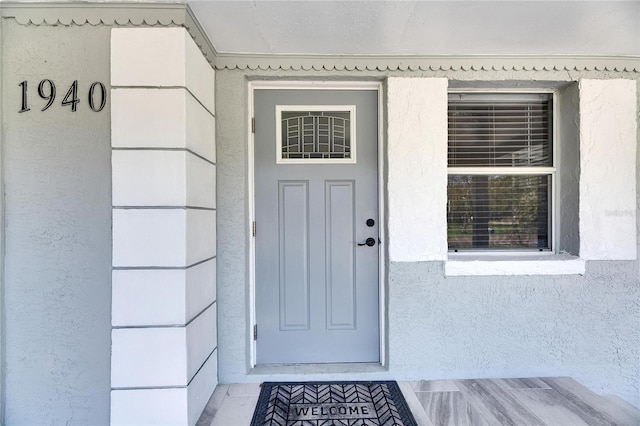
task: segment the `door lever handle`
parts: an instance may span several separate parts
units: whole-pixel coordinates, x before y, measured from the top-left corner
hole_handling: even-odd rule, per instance
[[[363,243],[359,243],[356,245],[361,246],[366,246],[364,245],[371,247],[375,245],[376,244],[376,240],[374,238],[370,237]]]

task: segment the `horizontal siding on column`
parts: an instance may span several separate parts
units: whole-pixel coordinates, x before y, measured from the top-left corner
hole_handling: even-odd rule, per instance
[[[185,150],[148,150],[129,149],[125,150],[114,150],[112,154],[113,180],[113,206],[158,206],[162,207],[179,206],[190,206],[202,208],[215,208],[215,180],[216,166],[208,161]]]
[[[188,388],[159,389],[121,390],[111,390],[111,426],[152,425],[175,426],[185,424],[188,418]]]
[[[114,270],[112,274],[113,285],[112,322],[113,327],[135,326],[184,325],[192,320],[208,306],[216,300],[216,262],[214,258],[205,262],[186,268],[172,270],[160,269],[136,269]]]
[[[191,265],[209,258],[216,256],[216,211],[192,209],[186,210],[187,218],[187,264]]]
[[[186,197],[186,205],[209,208],[216,208],[216,165],[194,155],[190,154],[186,156],[187,177],[186,188],[187,192]]]
[[[192,96],[187,96],[186,101],[187,114],[186,121],[186,147],[210,161],[216,163],[215,124],[215,117],[211,111],[207,110],[201,105],[197,99]]]
[[[214,91],[214,72],[184,28],[120,28],[112,30],[113,243],[112,424],[195,424],[217,383],[216,258],[216,189]]]
[[[114,150],[112,154],[113,180],[113,206],[187,206],[187,162],[186,157],[191,154],[184,151],[144,150]]]
[[[189,379],[187,369],[186,327],[162,327],[160,328],[125,328],[112,330],[112,388],[131,388],[172,387],[187,386]]]
[[[187,368],[189,380],[192,380],[195,375],[217,346],[216,323],[217,307],[215,302],[199,315],[186,327],[187,333],[186,337],[188,350],[187,357]]]
[[[162,389],[111,390],[111,424],[115,426],[148,425],[160,425],[173,426],[183,424],[195,425],[217,383],[217,349],[211,355],[187,387]]]
[[[187,389],[188,393],[188,425],[195,425],[214,390],[217,384],[218,372],[218,362],[217,358],[218,352],[216,348],[192,380]]]
[[[186,148],[186,90],[182,88],[161,89],[157,88],[113,88],[111,97],[112,109],[112,146],[116,148],[125,147]]]
[[[213,303],[193,319],[185,326],[125,327],[112,329],[112,388],[123,388],[179,387],[188,385],[216,348],[217,344],[216,327],[216,304]]]
[[[203,210],[190,208],[168,209],[154,209],[136,208],[132,209],[113,209],[113,261],[114,267],[133,267],[138,268],[153,267],[176,268],[189,266],[214,257],[216,253],[216,212],[211,210]]]
[[[210,112],[214,114],[214,72],[189,35],[183,28],[121,28],[112,32],[111,49],[111,86],[146,87],[185,87],[191,91]]]
[[[192,320],[197,314],[216,300],[216,258],[192,267],[186,270],[186,277],[187,281],[186,292],[186,306],[185,308],[188,321]]]
[[[185,76],[186,82],[186,86],[211,114],[215,114],[215,72],[211,66],[202,54],[197,46],[185,31],[185,55],[186,71]]]
[[[175,270],[146,270],[113,270],[112,275],[113,288],[112,293],[112,323],[113,327],[134,326],[184,325],[186,321],[185,302],[187,281],[185,269]]]
[[[112,88],[112,147],[117,148],[184,148],[215,164],[215,118],[211,111],[207,110],[193,94],[184,88]]]
[[[113,267],[182,267],[187,266],[186,228],[186,211],[182,209],[113,209]]]
[[[112,30],[111,43],[111,84],[117,93],[119,88],[142,89],[156,89],[169,90],[177,88],[186,88],[211,115],[215,115],[215,73],[184,28],[120,28]]]

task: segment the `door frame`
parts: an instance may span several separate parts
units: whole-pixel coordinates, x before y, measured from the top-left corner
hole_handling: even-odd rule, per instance
[[[255,247],[255,239],[253,235],[253,224],[255,220],[255,187],[254,140],[253,126],[254,108],[254,90],[376,90],[378,94],[378,162],[377,167],[378,201],[379,235],[381,242],[379,253],[379,269],[378,273],[379,295],[379,337],[380,365],[386,366],[386,338],[387,334],[386,325],[386,230],[385,199],[386,189],[384,180],[385,150],[383,127],[384,120],[383,101],[383,81],[341,81],[319,80],[253,80],[248,82],[247,148],[248,194],[248,220],[246,224],[249,253],[248,265],[249,285],[249,315],[246,334],[250,350],[250,368],[256,367],[257,354],[257,342],[254,338],[254,327],[256,319],[255,262],[256,258]]]

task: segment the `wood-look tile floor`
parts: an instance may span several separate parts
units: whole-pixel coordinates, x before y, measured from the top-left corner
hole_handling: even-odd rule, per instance
[[[640,410],[616,396],[599,396],[570,378],[556,377],[552,378],[489,379],[399,382],[400,387],[419,426],[500,426],[504,425],[523,426],[545,425],[550,426],[640,426]],[[249,426],[260,391],[260,384],[218,385],[196,426]]]
[[[411,382],[412,387],[426,415],[426,420],[436,426],[458,425],[475,426],[511,425],[516,426],[587,426],[640,425],[640,410],[618,398],[597,395],[570,378],[555,378],[489,379],[432,381]]]

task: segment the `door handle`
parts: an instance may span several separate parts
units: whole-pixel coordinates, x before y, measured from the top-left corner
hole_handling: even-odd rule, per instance
[[[359,243],[356,245],[361,246],[366,246],[364,245],[371,247],[375,245],[376,244],[376,240],[374,238],[370,237],[363,243]]]

